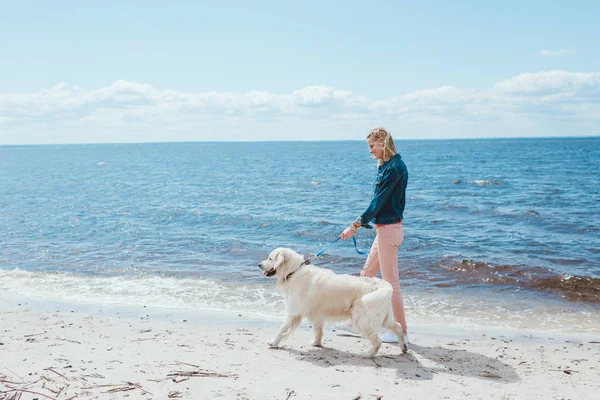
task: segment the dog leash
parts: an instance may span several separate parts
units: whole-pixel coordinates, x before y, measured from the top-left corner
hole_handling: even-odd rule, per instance
[[[341,236],[334,241],[322,250],[321,251],[317,253],[316,257],[320,257],[324,252],[333,246],[337,242],[341,239]],[[357,253],[361,255],[365,255],[368,254],[368,251],[364,252],[361,252],[358,248],[356,239],[353,235],[352,237],[352,241],[353,239],[355,249]]]

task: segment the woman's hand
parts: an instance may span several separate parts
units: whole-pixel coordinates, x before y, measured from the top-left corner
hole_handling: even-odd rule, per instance
[[[345,240],[350,238],[357,232],[351,227],[347,227],[340,236],[343,240]]]

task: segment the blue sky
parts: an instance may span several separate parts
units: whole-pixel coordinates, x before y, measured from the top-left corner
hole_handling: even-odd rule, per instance
[[[547,2],[424,1],[418,2],[312,2],[179,2],[131,1],[124,5],[116,1],[92,2],[0,1],[0,144],[119,142],[201,140],[277,140],[362,139],[371,127],[385,125],[398,139],[435,138],[600,135],[600,34],[600,3],[591,1]]]

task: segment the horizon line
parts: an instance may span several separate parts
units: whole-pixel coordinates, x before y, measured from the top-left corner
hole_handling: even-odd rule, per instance
[[[49,146],[86,145],[124,145],[147,144],[180,144],[203,143],[307,143],[330,142],[359,142],[366,141],[366,139],[350,139],[336,140],[332,139],[312,140],[211,140],[192,140],[170,141],[151,141],[129,142],[83,142],[49,143],[8,144],[0,144],[0,147],[35,146]],[[600,133],[589,135],[571,135],[567,136],[563,135],[558,136],[508,136],[486,137],[474,137],[462,138],[458,137],[440,138],[429,138],[413,139],[393,138],[395,142],[402,141],[449,141],[472,140],[509,140],[522,139],[526,140],[545,139],[589,139],[600,138]]]

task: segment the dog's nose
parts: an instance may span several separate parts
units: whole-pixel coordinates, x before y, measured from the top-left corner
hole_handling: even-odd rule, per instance
[[[258,267],[261,268],[262,266],[262,262],[258,264]]]

